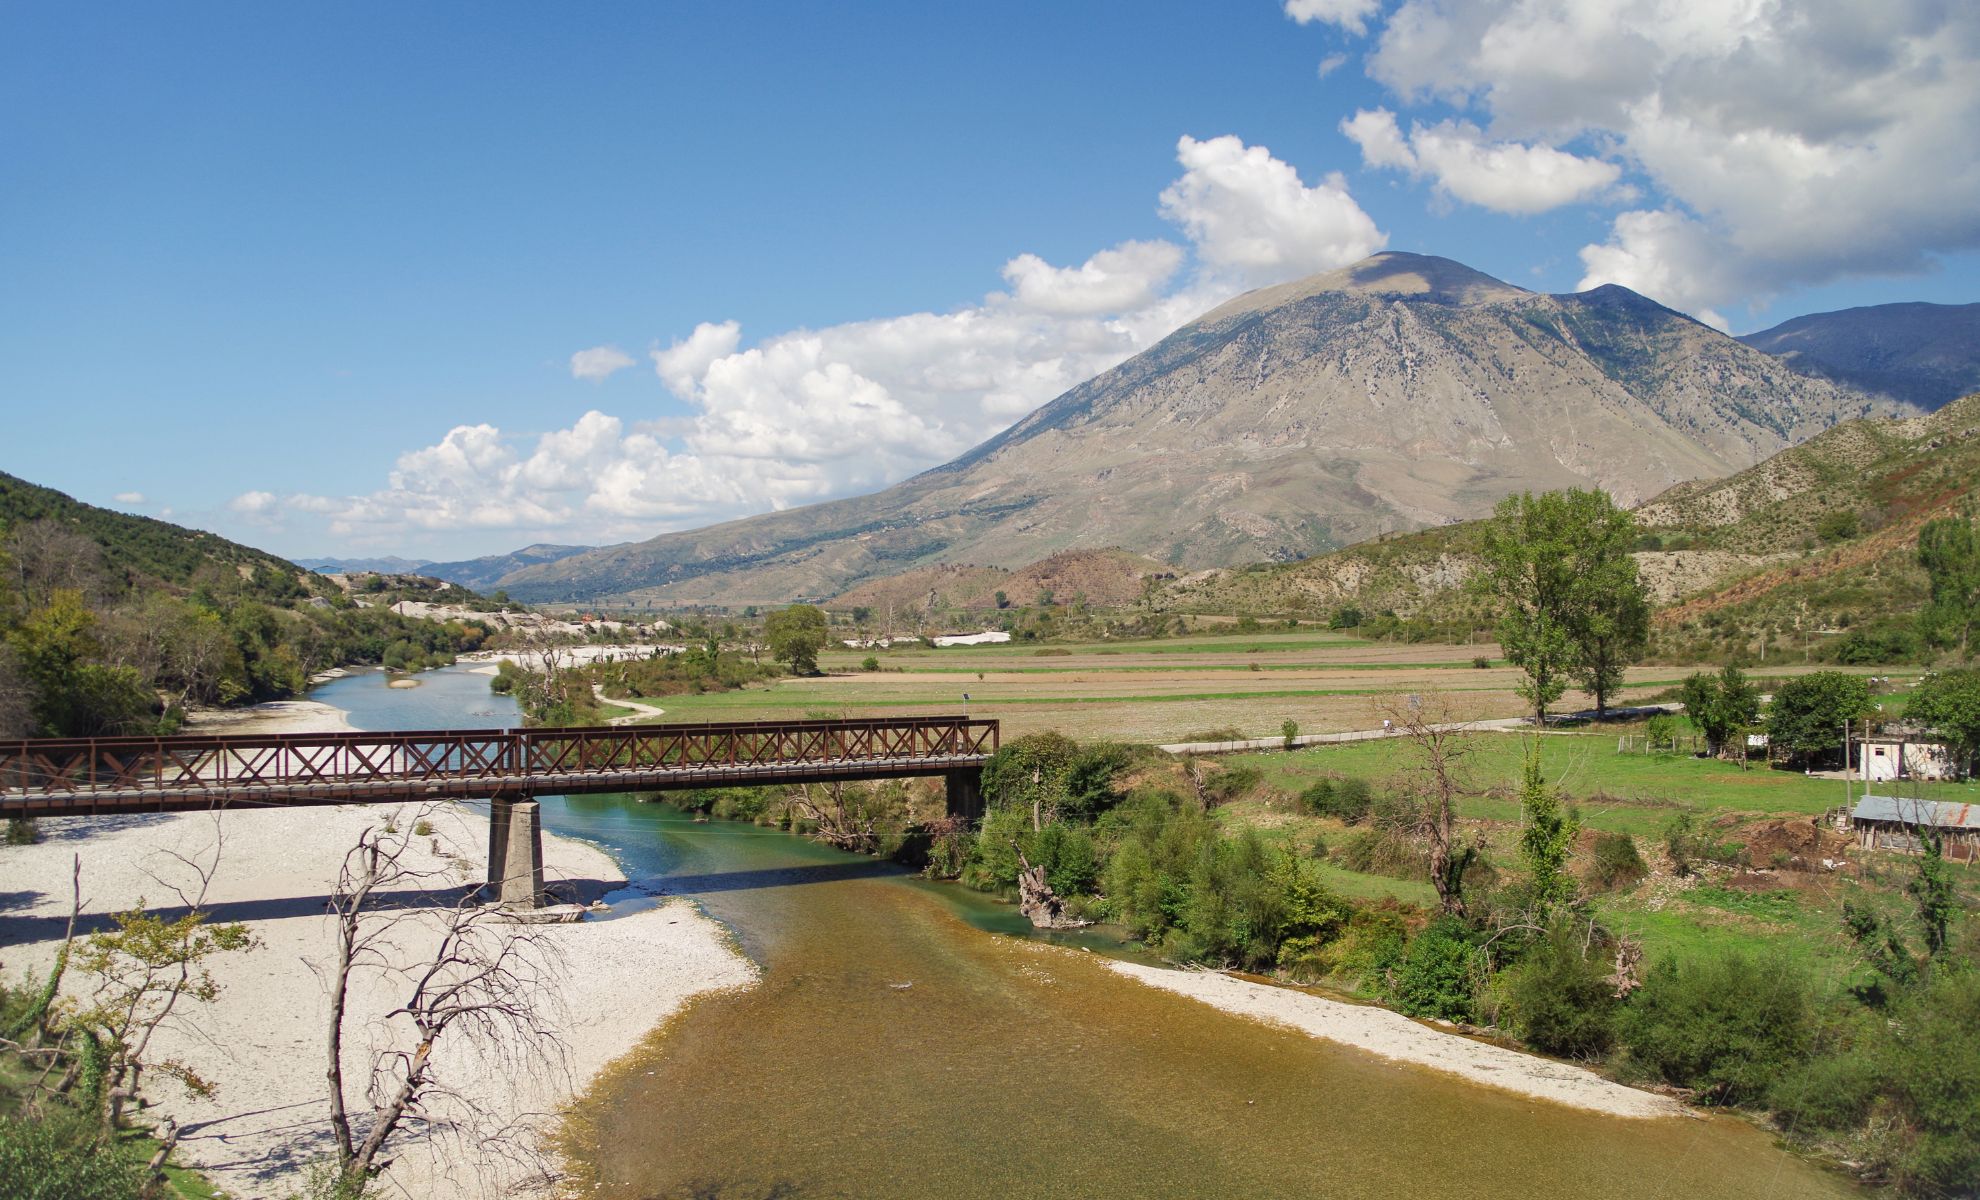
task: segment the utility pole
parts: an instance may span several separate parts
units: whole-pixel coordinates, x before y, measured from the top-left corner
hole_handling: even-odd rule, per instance
[[[1843,752],[1844,756],[1843,777],[1845,784],[1845,796],[1844,815],[1847,820],[1853,805],[1851,774],[1850,733],[1852,721],[1846,717],[1843,723]]]

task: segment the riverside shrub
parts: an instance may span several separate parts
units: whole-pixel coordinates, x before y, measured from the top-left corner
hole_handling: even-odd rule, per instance
[[[1839,1152],[1889,1180],[1903,1193],[1922,1196],[1971,1196],[1980,1171],[1980,1067],[1980,1042],[1972,1034],[1980,1024],[1980,974],[1969,966],[1936,972],[1931,982],[1897,1002],[1888,1016],[1867,1014],[1839,1026],[1840,1037],[1787,1073],[1771,1092],[1772,1107],[1783,1126],[1839,1143]]]
[[[1731,952],[1684,963],[1664,958],[1651,970],[1622,1013],[1617,1027],[1631,1065],[1664,1082],[1697,1091],[1708,1103],[1748,1104],[1763,1098],[1772,1082],[1804,1057],[1813,1042],[1814,1018],[1808,981],[1800,970],[1777,956],[1762,959]]]
[[[1501,1009],[1499,1022],[1528,1044],[1548,1053],[1585,1059],[1606,1053],[1614,1041],[1615,1002],[1613,986],[1607,978],[1606,963],[1584,952],[1584,941],[1571,922],[1560,924],[1534,943],[1519,960],[1494,980],[1494,993]]]
[[[1389,1002],[1407,1015],[1462,1021],[1473,1020],[1482,961],[1469,926],[1457,918],[1446,916],[1434,921],[1408,943],[1399,962],[1392,969],[1386,991]]]

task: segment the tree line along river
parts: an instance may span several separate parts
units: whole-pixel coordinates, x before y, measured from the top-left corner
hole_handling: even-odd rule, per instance
[[[1008,905],[771,830],[727,822],[698,823],[670,808],[617,795],[546,800],[545,828],[607,849],[637,885],[613,899],[622,912],[660,891],[695,898],[764,970],[755,988],[699,999],[584,1096],[569,1133],[600,1200],[670,1197],[1332,1197],[1376,1200],[1430,1196],[1727,1200],[1861,1195],[1853,1185],[1779,1149],[1766,1133],[1728,1116],[1629,1121],[1532,1100],[1220,1012],[1111,973],[1100,955],[1132,952],[1096,936],[1035,938]],[[378,674],[336,680],[312,694],[372,730],[516,725],[514,703],[487,690],[487,676],[452,667],[422,675],[419,689],[388,689]]]

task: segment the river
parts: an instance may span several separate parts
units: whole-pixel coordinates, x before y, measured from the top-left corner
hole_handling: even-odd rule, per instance
[[[1633,1200],[1861,1196],[1843,1180],[1779,1149],[1766,1134],[1732,1117],[1627,1121],[1535,1101],[1239,1018],[1117,976],[1102,965],[1103,939],[1033,939],[1008,906],[770,830],[723,822],[698,824],[667,808],[606,795],[546,801],[545,828],[605,847],[639,886],[613,899],[623,912],[658,891],[690,896],[726,925],[764,972],[758,987],[698,1001],[591,1089],[572,1124],[572,1143],[601,1200],[689,1197],[1343,1197],[1629,1197]],[[370,673],[332,682],[312,694],[367,730],[514,725],[514,704],[487,691],[487,676],[452,668],[421,675],[419,689],[388,689]]]

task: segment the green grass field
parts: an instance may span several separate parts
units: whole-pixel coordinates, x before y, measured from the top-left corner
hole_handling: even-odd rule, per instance
[[[1640,834],[1660,828],[1672,810],[1689,807],[1713,814],[1724,812],[1815,815],[1845,803],[1845,782],[1753,765],[1667,754],[1617,754],[1618,735],[1606,731],[1581,734],[1550,733],[1541,739],[1543,770],[1557,789],[1579,802],[1588,827]],[[1384,780],[1406,769],[1411,759],[1406,743],[1394,738],[1231,756],[1224,761],[1258,767],[1271,784],[1296,792],[1326,774]],[[1524,738],[1512,733],[1479,733],[1467,739],[1466,768],[1478,788],[1511,789],[1522,769]],[[1980,783],[1907,785],[1907,795],[1919,790],[1926,798],[1980,802]],[[1487,819],[1517,821],[1517,804],[1482,796],[1467,799],[1465,812]],[[1851,795],[1862,796],[1862,783],[1849,784]]]
[[[778,679],[735,691],[661,698],[669,721],[791,720],[821,714],[860,716],[955,713],[967,708],[972,716],[1001,718],[1006,737],[1051,729],[1079,738],[1154,743],[1181,741],[1205,731],[1231,729],[1252,737],[1274,736],[1289,718],[1308,734],[1379,726],[1379,701],[1401,693],[1434,693],[1450,698],[1458,719],[1516,716],[1526,708],[1512,691],[1519,678],[1493,644],[1388,644],[1315,629],[1195,634],[1166,639],[877,650],[834,648],[821,655],[822,677]],[[1675,685],[1685,672],[1664,666],[1633,671],[1619,703],[1641,699]],[[1561,707],[1580,706],[1586,698],[1570,693]],[[870,656],[880,669],[861,669]]]
[[[962,712],[1001,719],[1005,738],[1050,729],[1078,738],[1162,744],[1228,728],[1248,737],[1275,737],[1288,718],[1309,734],[1380,727],[1384,699],[1412,693],[1438,697],[1457,721],[1522,715],[1527,707],[1513,692],[1520,675],[1503,662],[1495,645],[1403,645],[1366,641],[1318,629],[1196,634],[1172,639],[885,650],[834,649],[821,656],[822,677],[780,679],[739,691],[659,698],[668,721],[796,719],[814,715],[891,715]],[[1683,755],[1618,753],[1618,735],[1638,728],[1548,733],[1541,740],[1545,773],[1575,804],[1585,829],[1630,834],[1652,855],[1674,814],[1695,811],[1717,840],[1741,840],[1740,828],[1773,818],[1802,823],[1845,802],[1843,781]],[[1663,884],[1594,900],[1601,918],[1644,943],[1647,953],[1778,952],[1827,979],[1842,980],[1856,963],[1836,916],[1841,889],[1855,888],[1885,904],[1903,901],[1895,886],[1858,885],[1835,873],[1779,872],[1777,883],[1763,870],[1736,889],[1714,885],[1693,894]],[[1384,780],[1406,770],[1412,757],[1406,742],[1395,738],[1219,757],[1224,767],[1256,767],[1264,778],[1257,792],[1217,810],[1227,827],[1250,826],[1302,853],[1345,832],[1339,824],[1303,815],[1290,798],[1324,775]],[[1459,806],[1469,832],[1485,836],[1492,861],[1511,869],[1521,812],[1515,793],[1525,739],[1513,733],[1482,732],[1468,738],[1472,789]],[[1324,878],[1346,897],[1434,905],[1429,883],[1354,872],[1322,861]],[[1690,669],[1665,665],[1632,670],[1617,703],[1642,702],[1674,688]],[[1980,785],[1935,785],[1922,790],[1933,798],[1980,801]],[[1776,667],[1751,673],[1763,679],[1795,674],[1813,667]],[[1558,708],[1584,707],[1588,699],[1570,692]],[[1879,697],[1889,713],[1900,711],[1902,695]],[[881,670],[860,669],[870,655]],[[1897,859],[1893,879],[1909,869]]]

